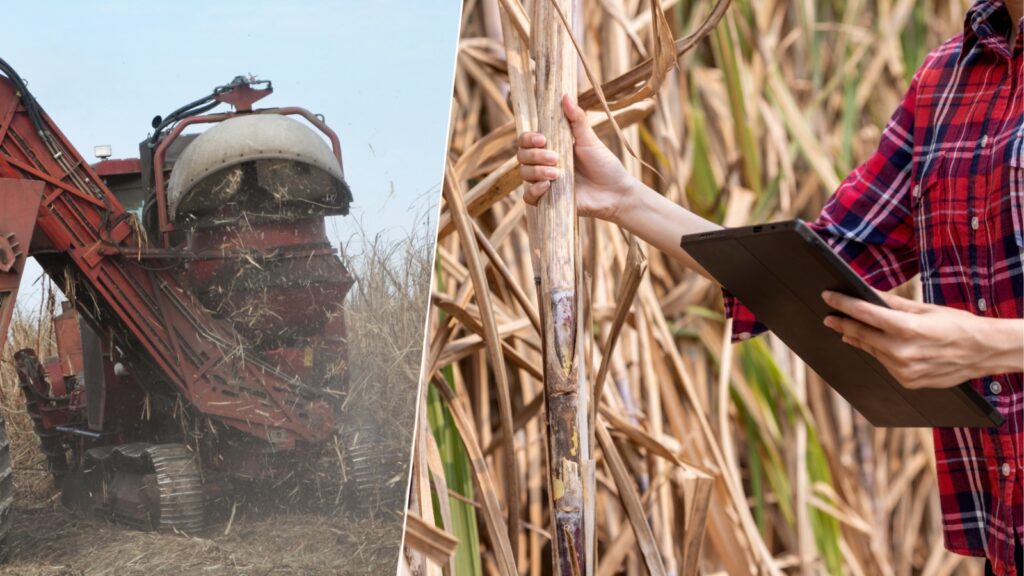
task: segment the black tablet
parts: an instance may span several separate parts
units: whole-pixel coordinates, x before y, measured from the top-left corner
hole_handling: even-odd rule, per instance
[[[826,315],[839,313],[821,300],[823,290],[832,290],[885,306],[877,294],[802,221],[794,220],[682,236],[681,247],[748,308],[819,375],[874,425],[886,427],[998,427],[1004,419],[982,396],[967,383],[948,389],[908,389],[899,384],[873,356],[843,342],[840,335],[822,324]]]

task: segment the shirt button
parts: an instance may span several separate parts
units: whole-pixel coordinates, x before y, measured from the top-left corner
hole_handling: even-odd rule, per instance
[[[999,395],[1002,390],[1001,383],[997,381],[992,381],[989,386],[990,390],[993,395]]]
[[[751,337],[751,333],[749,332],[743,332],[738,335],[739,339],[744,341],[750,339]]]
[[[978,310],[983,312],[987,310],[987,306],[986,302],[984,298],[980,298],[977,303]]]
[[[1005,477],[1009,477],[1011,470],[1011,468],[1009,463],[1004,462],[1001,466],[1000,469],[1001,474]]]
[[[978,216],[973,216],[975,217],[972,217],[970,225],[973,230],[978,230],[980,226],[980,222]]]
[[[979,143],[981,147],[985,147],[987,145],[988,139],[988,135],[983,135],[980,140]]]
[[[920,196],[920,184],[915,184],[912,191],[913,196],[916,197]]]

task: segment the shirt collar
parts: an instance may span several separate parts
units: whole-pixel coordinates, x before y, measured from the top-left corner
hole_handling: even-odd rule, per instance
[[[961,61],[978,45],[992,49],[1009,59],[1012,54],[1006,40],[1011,26],[1018,25],[1011,20],[1008,12],[1005,8],[1005,0],[975,0],[965,17],[962,48],[959,60]]]

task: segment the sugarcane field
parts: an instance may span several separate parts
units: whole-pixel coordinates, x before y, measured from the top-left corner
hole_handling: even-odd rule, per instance
[[[1020,564],[1022,439],[1021,206],[1011,191],[1022,181],[1021,9],[1011,1],[881,0],[823,1],[464,0],[408,504],[403,575],[475,575],[978,575],[1013,574]],[[876,308],[880,319],[932,314],[934,330],[963,320],[1005,329],[1009,362],[924,381],[852,329]],[[968,345],[949,338],[935,356],[959,357]],[[976,295],[954,273],[994,288]]]

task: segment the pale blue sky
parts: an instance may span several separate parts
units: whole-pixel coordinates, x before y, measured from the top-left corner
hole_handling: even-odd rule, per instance
[[[415,208],[436,207],[442,173],[461,0],[317,0],[300,2],[223,0],[216,2],[181,0],[158,2],[101,1],[95,2],[6,2],[0,54],[21,74],[42,106],[89,162],[94,144],[112,144],[114,157],[136,157],[138,143],[149,133],[151,120],[205,94],[243,73],[274,81],[274,93],[257,106],[302,106],[322,115],[341,138],[346,176],[354,196],[353,213],[368,231],[399,235],[414,222]],[[337,223],[337,234],[344,240],[353,224],[351,217]]]

